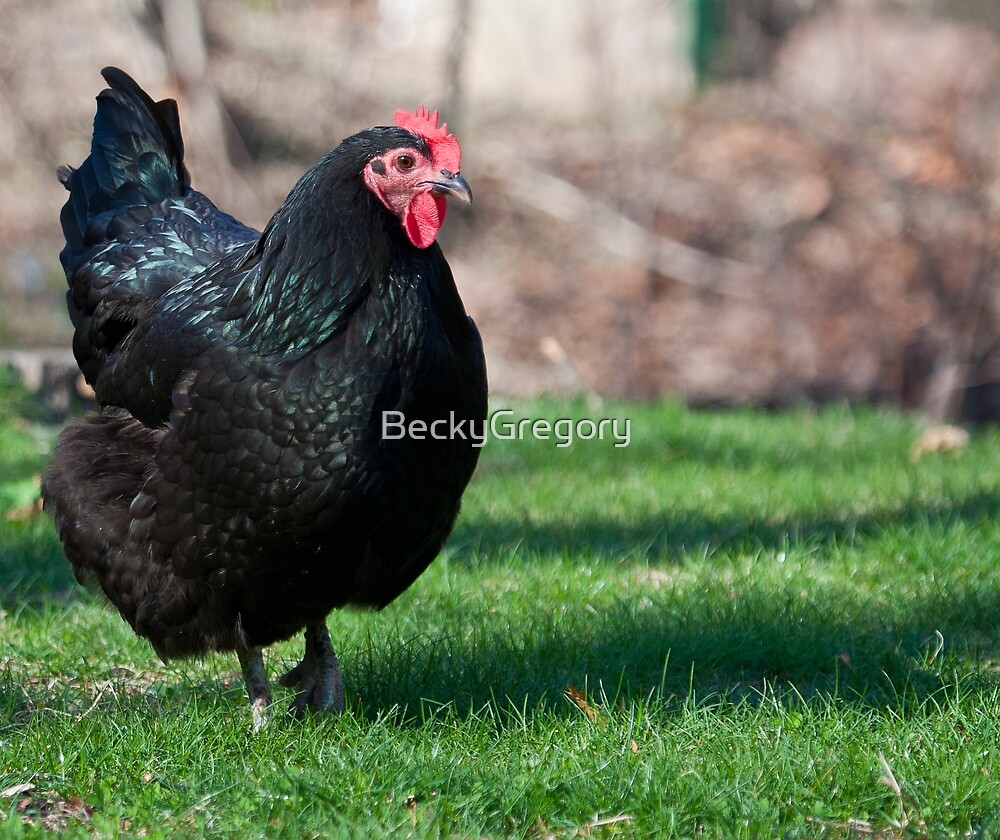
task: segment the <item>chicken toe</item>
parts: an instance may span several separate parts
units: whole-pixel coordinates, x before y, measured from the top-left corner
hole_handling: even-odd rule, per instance
[[[302,661],[280,678],[280,684],[286,687],[297,687],[298,691],[291,710],[300,717],[307,709],[320,712],[343,713],[345,707],[344,694],[339,662],[333,649],[326,625],[321,623],[307,628],[305,632],[305,653]]]

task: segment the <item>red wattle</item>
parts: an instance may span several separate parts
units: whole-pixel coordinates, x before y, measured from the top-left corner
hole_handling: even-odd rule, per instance
[[[431,245],[435,240],[446,215],[447,207],[446,199],[442,196],[427,192],[422,192],[413,199],[407,208],[405,216],[404,228],[411,242],[418,248],[425,248]]]

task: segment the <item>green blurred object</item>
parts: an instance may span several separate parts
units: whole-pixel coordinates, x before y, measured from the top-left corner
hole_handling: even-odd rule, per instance
[[[27,389],[23,384],[20,376],[14,368],[9,365],[0,363],[0,422],[8,422],[16,418],[31,420],[38,420],[38,406]]]
[[[722,37],[723,5],[724,0],[692,0],[692,27],[691,54],[696,86],[700,89],[712,82],[713,70],[721,47]]]

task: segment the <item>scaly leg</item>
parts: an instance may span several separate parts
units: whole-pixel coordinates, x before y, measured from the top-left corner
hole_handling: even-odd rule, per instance
[[[281,686],[299,688],[292,709],[298,715],[303,714],[307,708],[318,711],[342,714],[345,708],[343,685],[338,660],[333,649],[325,622],[305,628],[305,653],[301,662],[280,678]]]
[[[239,648],[237,652],[244,677],[247,694],[251,702],[252,718],[252,727],[254,732],[259,731],[267,721],[267,711],[271,701],[271,695],[262,656],[262,650],[259,646],[252,648]]]

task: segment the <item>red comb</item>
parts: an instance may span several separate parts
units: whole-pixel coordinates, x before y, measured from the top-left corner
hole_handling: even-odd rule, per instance
[[[457,139],[451,134],[447,133],[447,122],[438,126],[439,111],[429,112],[422,104],[414,113],[399,109],[394,114],[395,125],[408,130],[424,138],[431,149],[435,164],[454,173],[459,172],[461,151]]]
[[[453,139],[452,135],[447,135],[447,122],[438,128],[439,111],[431,113],[422,105],[413,113],[400,109],[395,112],[394,116],[395,124],[399,127],[407,129],[423,136],[429,141],[433,138],[444,140],[449,138]]]

